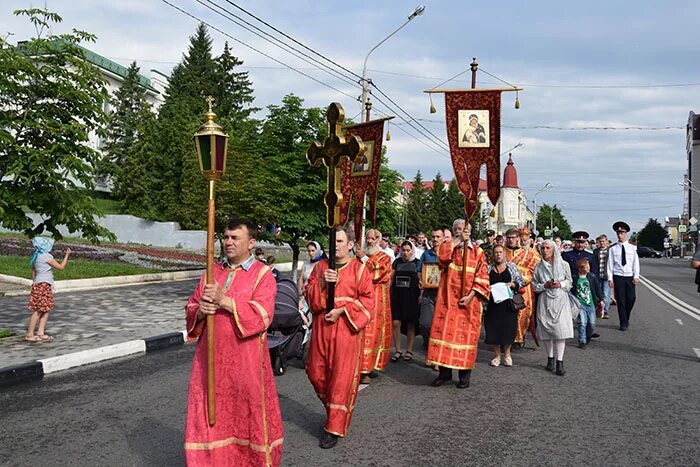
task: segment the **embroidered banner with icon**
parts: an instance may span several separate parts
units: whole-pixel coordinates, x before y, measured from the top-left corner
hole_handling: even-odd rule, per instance
[[[346,136],[359,136],[365,145],[366,150],[360,162],[346,162],[342,170],[341,190],[343,198],[340,210],[340,224],[344,225],[348,221],[351,199],[354,199],[354,229],[356,238],[360,238],[362,230],[362,224],[364,216],[365,194],[367,194],[369,208],[368,217],[374,226],[376,223],[376,205],[380,172],[382,145],[384,133],[384,122],[394,117],[389,117],[346,127]]]
[[[496,205],[500,196],[500,138],[501,90],[492,90],[467,89],[463,90],[445,91],[446,124],[453,168],[459,189],[465,195],[465,215],[470,219],[477,209],[479,180],[482,165],[486,165],[487,194],[492,204]]]

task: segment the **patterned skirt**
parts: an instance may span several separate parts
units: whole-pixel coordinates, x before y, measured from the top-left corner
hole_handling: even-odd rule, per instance
[[[54,297],[51,284],[43,282],[41,283],[36,283],[32,284],[30,297],[28,304],[28,308],[33,312],[43,313],[51,311],[55,305]]]

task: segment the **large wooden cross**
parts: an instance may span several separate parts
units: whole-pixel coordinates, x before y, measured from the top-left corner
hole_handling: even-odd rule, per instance
[[[346,139],[342,134],[341,125],[345,116],[343,107],[338,103],[331,103],[325,115],[329,124],[329,135],[322,145],[316,141],[311,144],[306,155],[308,162],[313,166],[319,166],[322,161],[327,169],[327,188],[324,198],[324,203],[326,207],[326,219],[329,230],[329,269],[335,269],[336,229],[339,225],[340,209],[342,201],[341,180],[341,158],[348,158],[353,163],[358,162],[365,152],[365,146],[360,137],[351,136]],[[328,312],[334,308],[334,284],[329,283],[327,287],[328,296],[327,301]]]

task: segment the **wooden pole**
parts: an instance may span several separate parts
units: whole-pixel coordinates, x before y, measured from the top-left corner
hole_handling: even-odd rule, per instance
[[[214,426],[216,421],[215,383],[214,350],[215,342],[214,337],[215,315],[207,315],[206,322],[207,330],[207,406],[208,422],[210,426]],[[207,235],[207,257],[206,284],[215,284],[214,273],[214,242],[215,220],[215,201],[214,197],[215,187],[215,180],[208,180],[209,186],[208,214]]]
[[[336,255],[336,227],[329,228],[329,238],[328,265],[329,269],[335,270],[336,264],[335,265]],[[330,312],[334,307],[334,293],[335,283],[330,282],[326,284],[327,296],[327,311]]]

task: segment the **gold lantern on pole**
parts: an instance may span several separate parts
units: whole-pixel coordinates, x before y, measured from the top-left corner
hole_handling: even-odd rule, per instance
[[[207,234],[207,259],[206,284],[214,284],[214,243],[215,221],[215,183],[224,174],[226,166],[228,135],[223,132],[223,128],[215,122],[216,115],[212,110],[213,99],[210,95],[207,99],[209,110],[204,116],[205,120],[193,137],[201,173],[208,182],[208,211]],[[207,315],[206,319],[207,333],[207,410],[209,426],[214,426],[216,419],[215,388],[214,357],[214,315]]]

